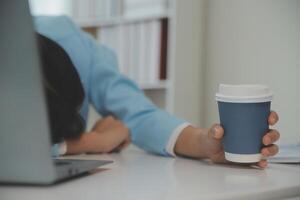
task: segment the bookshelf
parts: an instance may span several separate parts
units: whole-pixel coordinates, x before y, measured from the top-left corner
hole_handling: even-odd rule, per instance
[[[53,13],[57,15],[62,14],[67,14],[84,30],[90,33],[99,41],[104,43],[101,39],[101,35],[103,30],[111,29],[130,26],[141,25],[153,22],[166,23],[164,28],[167,28],[167,36],[165,39],[165,68],[166,74],[163,79],[159,78],[148,82],[141,82],[125,72],[124,73],[137,82],[139,86],[144,92],[157,106],[166,110],[197,125],[201,125],[203,120],[201,115],[202,111],[202,84],[202,54],[200,48],[202,44],[201,38],[203,34],[200,21],[204,7],[204,1],[200,0],[191,0],[187,1],[175,0],[62,0],[58,1],[65,4],[66,12]],[[101,11],[103,7],[110,8],[111,12],[104,15],[96,14],[94,10],[102,6],[96,3],[103,4]],[[89,129],[98,116],[92,108],[89,116],[90,120],[88,124]],[[117,8],[111,9],[112,5],[108,6],[109,2],[113,4]],[[40,13],[48,13],[41,10]],[[105,46],[110,46],[107,42]],[[135,57],[140,57],[140,55],[135,55]],[[156,74],[160,71],[156,69]],[[114,49],[113,44],[110,48]],[[31,0],[32,2],[36,1],[40,0]],[[118,58],[121,63],[122,59]],[[144,66],[139,62],[140,66]],[[161,75],[157,74],[158,78]],[[155,66],[158,68],[162,66]],[[79,11],[84,13],[78,13]],[[120,33],[119,35],[125,35]],[[118,67],[122,68],[122,65]]]
[[[74,10],[71,15],[73,19],[82,29],[95,37],[98,41],[114,50],[118,58],[120,71],[127,76],[136,82],[148,97],[158,106],[164,109],[171,111],[168,107],[167,98],[167,94],[170,87],[168,74],[168,49],[166,49],[169,42],[168,37],[169,39],[168,31],[170,28],[168,21],[172,18],[171,3],[166,0],[156,0],[151,2],[151,6],[149,0],[141,1],[130,0],[118,1],[110,1],[111,5],[116,7],[118,11],[107,16],[97,17],[79,17],[82,16],[88,16],[88,13],[95,13],[95,11],[80,11],[82,12],[86,12],[86,14],[78,14],[78,6],[82,6],[82,2],[77,0],[72,2],[71,8]],[[119,55],[126,51],[123,43],[123,48],[118,44],[130,40],[130,34],[126,39],[126,34],[128,32],[132,33],[131,37],[141,37],[141,31],[148,32],[152,31],[145,26],[152,26],[159,26],[158,35],[167,41],[163,41],[160,37],[158,41],[155,41],[159,47],[157,47],[156,51],[152,49],[152,54],[161,50],[160,55],[150,56],[148,61],[140,61],[132,60],[128,62],[124,61],[128,57],[144,57],[141,52],[148,46],[152,44],[146,44],[146,47],[140,47],[137,52],[131,52],[131,55]],[[136,3],[140,10],[145,9],[143,5],[144,3],[147,8],[147,12],[135,14]],[[151,66],[145,66],[149,70],[142,69],[146,62],[157,59]],[[86,1],[86,4],[96,5],[94,1]],[[94,9],[93,6],[84,5],[83,8]],[[134,7],[133,11],[126,11],[126,7]],[[121,34],[125,37],[122,41],[118,41]],[[123,69],[129,66],[130,67],[134,66],[136,69]],[[142,46],[139,44],[131,44],[133,47]],[[144,54],[151,55],[149,51],[145,50]],[[168,35],[161,36],[163,31]],[[109,35],[113,38],[106,38],[105,35]],[[164,53],[161,46],[164,42]],[[125,44],[126,47],[130,46],[130,41],[129,43]],[[142,73],[138,78],[136,73]],[[151,12],[151,7],[156,10]],[[147,82],[147,78],[151,76],[152,76]],[[163,69],[164,74],[160,74]],[[160,7],[158,11],[156,7]],[[156,74],[156,78],[152,77]]]
[[[80,27],[85,28],[97,27],[114,26],[123,24],[127,24],[141,22],[154,20],[159,19],[167,18],[171,17],[171,12],[170,14],[167,10],[163,13],[157,14],[150,16],[133,17],[119,16],[113,17],[110,19],[105,19],[83,20],[77,19],[76,22]]]

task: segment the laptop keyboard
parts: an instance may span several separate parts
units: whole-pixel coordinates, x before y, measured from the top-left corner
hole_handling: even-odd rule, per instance
[[[69,162],[61,160],[54,160],[54,164],[57,166],[69,165],[72,163],[70,162]]]

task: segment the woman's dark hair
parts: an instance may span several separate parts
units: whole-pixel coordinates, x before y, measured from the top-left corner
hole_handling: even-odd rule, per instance
[[[37,38],[43,75],[43,82],[45,90],[50,123],[52,143],[58,143],[67,138],[77,138],[84,130],[84,122],[79,113],[82,104],[84,99],[84,91],[78,74],[71,60],[65,50],[52,40],[42,35],[37,34]]]

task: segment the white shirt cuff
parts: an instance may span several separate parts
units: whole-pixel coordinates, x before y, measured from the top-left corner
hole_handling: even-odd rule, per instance
[[[65,141],[64,141],[58,144],[58,151],[59,155],[63,155],[66,154],[67,150],[67,145]]]
[[[183,130],[184,129],[192,124],[186,122],[176,127],[173,131],[167,144],[166,149],[167,153],[174,157],[176,157],[176,155],[174,151],[174,148],[179,135],[180,135]]]

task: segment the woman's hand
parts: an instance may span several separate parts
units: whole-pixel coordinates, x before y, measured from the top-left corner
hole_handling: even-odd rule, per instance
[[[127,146],[130,142],[130,138],[129,129],[120,121],[110,116],[96,122],[93,128],[90,132],[82,134],[80,138],[76,139],[70,139],[66,141],[67,147],[67,154],[91,153],[107,153],[121,150]]]
[[[195,128],[190,126],[183,130],[179,137],[175,146],[175,152],[180,155],[197,158],[210,158],[213,162],[218,163],[222,163],[227,162],[225,159],[224,152],[221,141],[223,137],[224,133],[223,129],[219,124],[215,124],[209,129],[203,129]],[[266,157],[273,156],[278,153],[278,145],[272,144],[279,139],[280,135],[278,131],[274,130],[269,130],[271,131],[265,134],[262,140],[263,144],[267,146],[261,149],[261,154]],[[278,116],[276,112],[271,112],[268,119],[269,125],[273,125],[277,123],[278,119]],[[268,165],[266,160],[262,160],[257,163],[258,167],[264,168]]]

